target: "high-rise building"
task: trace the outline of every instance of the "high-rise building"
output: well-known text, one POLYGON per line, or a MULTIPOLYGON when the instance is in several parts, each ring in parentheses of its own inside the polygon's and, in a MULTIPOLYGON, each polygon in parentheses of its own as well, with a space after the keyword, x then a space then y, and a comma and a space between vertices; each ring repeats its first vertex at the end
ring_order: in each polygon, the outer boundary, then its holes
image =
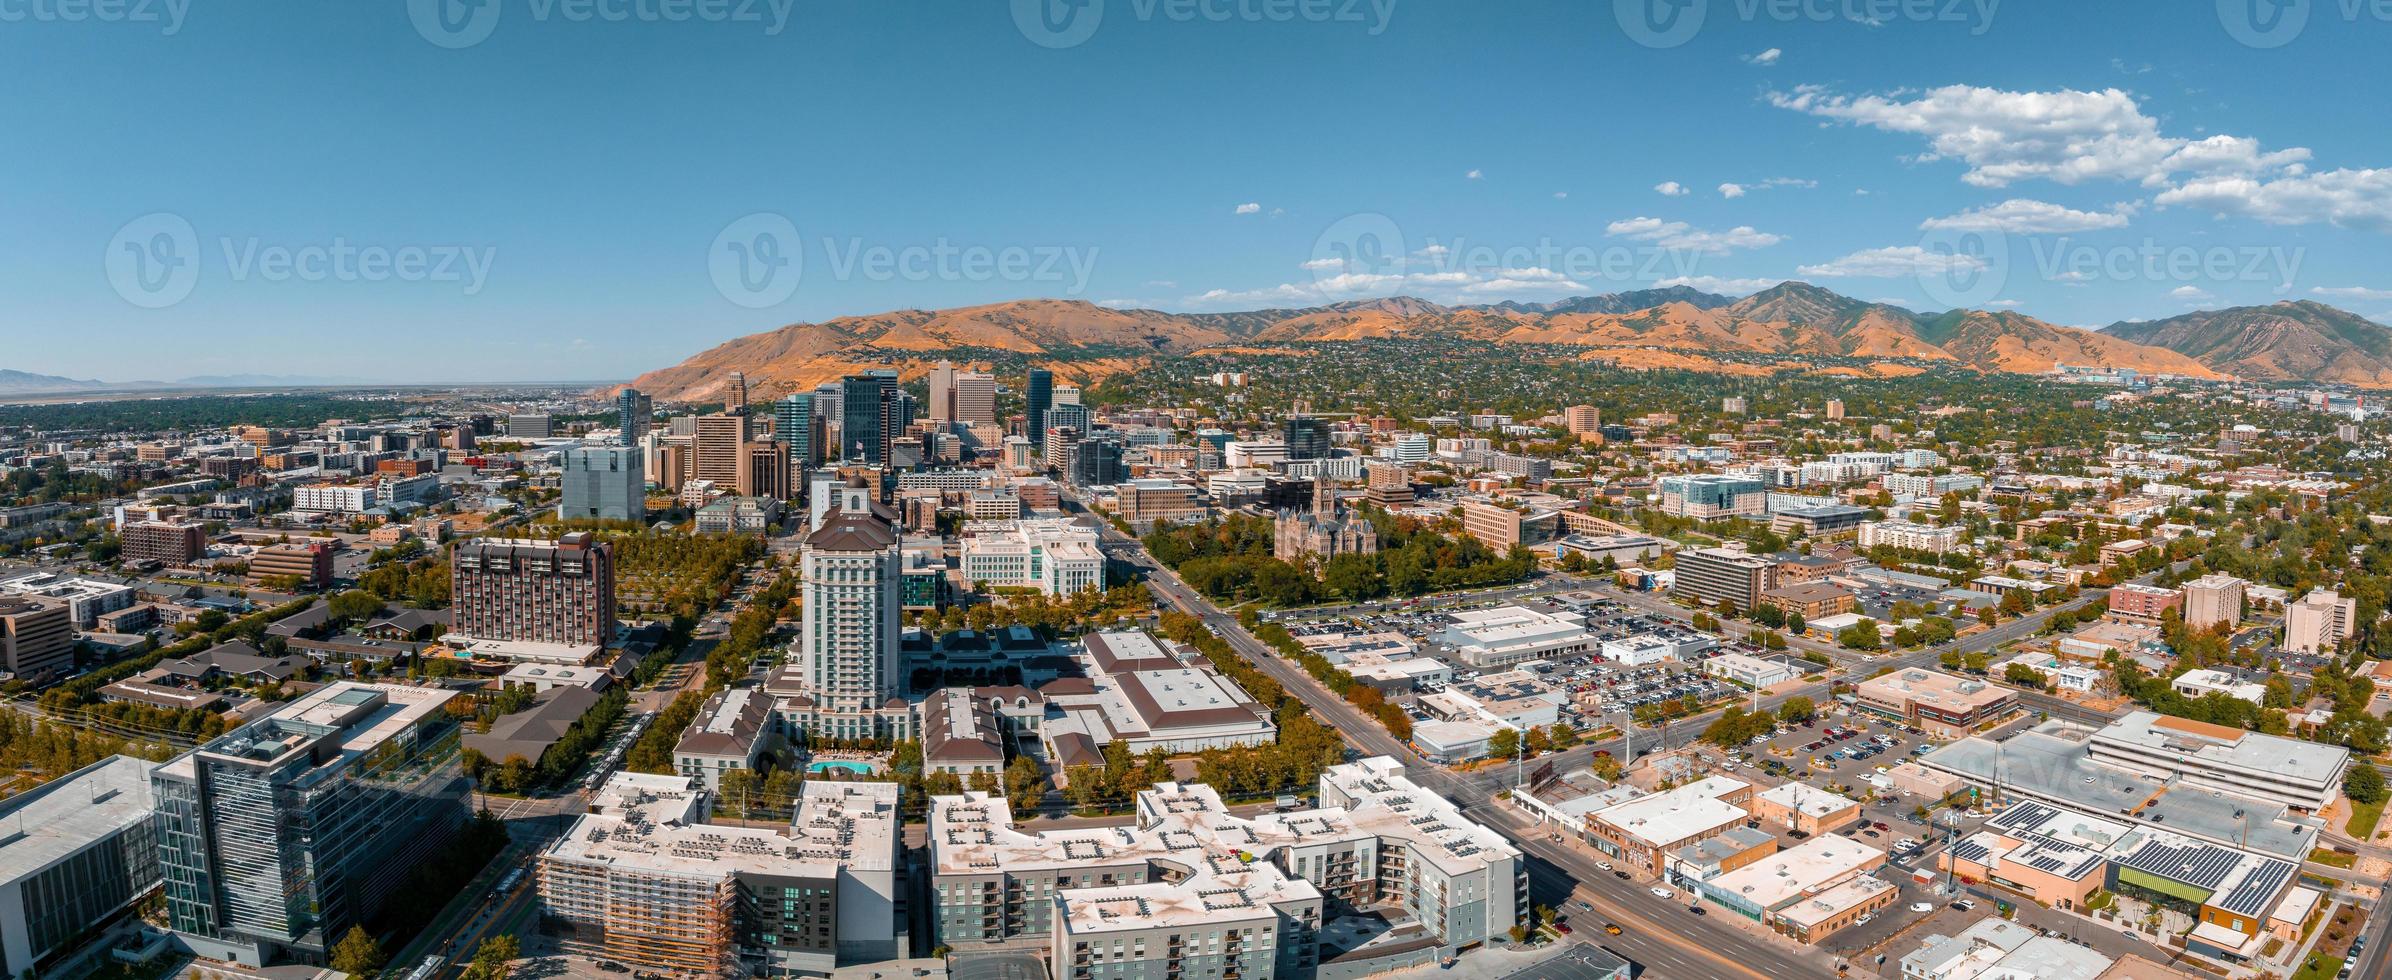
POLYGON ((955 376, 952 400, 953 421, 967 425, 992 425, 997 421, 994 376, 983 372, 963 372, 955 376))
POLYGON ((808 705, 787 720, 810 737, 871 739, 897 737, 910 728, 910 710, 900 698, 905 682, 900 650, 902 562, 896 517, 859 478, 836 490, 820 520, 804 540, 802 559, 802 618, 792 678, 808 705))
POLYGON ((897 401, 898 391, 894 372, 875 371, 847 377, 842 381, 840 455, 842 461, 886 466, 890 445, 907 420, 899 418, 902 410, 897 401))
POLYGON ((120 533, 121 546, 120 557, 126 561, 156 561, 169 566, 185 565, 205 553, 205 535, 201 526, 193 523, 169 521, 143 521, 126 525, 120 533))
POLYGON ((335 682, 215 738, 156 769, 151 776, 167 916, 173 929, 201 954, 250 966, 326 963, 332 946, 352 927, 371 921, 392 902, 424 900, 400 890, 419 866, 438 857, 466 816, 459 744, 462 717, 445 709, 455 693, 447 689, 335 682))
POLYGON ((2333 590, 2318 587, 2298 601, 2286 605, 2284 619, 2284 648, 2297 652, 2310 653, 2331 652, 2354 632, 2356 620, 2355 599, 2341 596, 2333 590))
POLYGON ((1121 482, 1128 477, 1123 458, 1124 444, 1112 430, 1101 430, 1077 442, 1072 455, 1069 478, 1074 485, 1084 487, 1110 486, 1121 482))
POLYGON ((1581 437, 1592 434, 1599 434, 1601 426, 1601 414, 1599 409, 1590 405, 1575 405, 1565 409, 1563 413, 1566 429, 1573 434, 1581 437))
POLYGON ((1049 424, 1046 416, 1053 404, 1053 376, 1049 369, 1033 368, 1028 371, 1025 390, 1026 416, 1026 433, 1035 448, 1043 450, 1045 437, 1049 424))
POLYGON ((1832 421, 1843 420, 1846 416, 1845 404, 1839 399, 1829 399, 1825 407, 1825 419, 1832 421))
POLYGON ((513 439, 544 439, 552 437, 553 429, 553 419, 549 413, 521 413, 509 415, 507 423, 507 435, 513 439))
POLYGON ((621 441, 626 445, 636 445, 648 431, 653 418, 653 406, 650 396, 627 386, 618 394, 618 423, 621 441))
POLYGON ((747 442, 748 464, 743 475, 745 482, 736 489, 741 497, 781 500, 797 497, 797 487, 794 481, 796 470, 784 445, 773 441, 747 442))
POLYGON ((458 544, 452 552, 452 630, 459 635, 476 639, 604 647, 613 641, 617 609, 612 545, 585 533, 570 533, 554 541, 518 539, 477 539, 458 544))
POLYGON ((1287 447, 1287 458, 1291 460, 1321 459, 1330 456, 1330 438, 1327 420, 1312 416, 1299 415, 1286 418, 1284 425, 1284 441, 1287 447))
POLYGON ((725 411, 732 414, 746 415, 749 399, 749 387, 743 371, 733 371, 724 389, 725 397, 725 411))
POLYGON ((1724 548, 1682 550, 1676 558, 1676 573, 1673 595, 1690 597, 1707 607, 1726 601, 1740 611, 1749 611, 1759 606, 1761 594, 1777 587, 1777 562, 1767 557, 1724 548))
POLYGON ((586 447, 569 450, 563 454, 559 517, 565 519, 590 519, 645 522, 645 470, 641 451, 626 447, 586 447))
POLYGON ((819 460, 822 419, 816 412, 816 397, 811 393, 793 393, 774 403, 776 439, 786 448, 789 465, 793 471, 813 467, 819 460))
POLYGON ((941 360, 929 373, 927 379, 929 410, 929 416, 933 421, 946 422, 955 421, 955 393, 957 373, 951 361, 941 360))
POLYGON ((745 417, 727 412, 697 417, 692 445, 690 478, 706 480, 721 488, 735 488, 744 485, 748 460, 746 451, 748 422, 745 417))
POLYGON ((2233 626, 2241 620, 2245 596, 2245 582, 2239 578, 2221 573, 2212 573, 2185 583, 2184 624, 2190 630, 2205 630, 2219 624, 2233 626))
POLYGON ((5 669, 11 678, 30 681, 53 676, 62 676, 73 667, 75 642, 73 610, 68 602, 41 596, 13 596, 0 596, 0 669, 5 669))

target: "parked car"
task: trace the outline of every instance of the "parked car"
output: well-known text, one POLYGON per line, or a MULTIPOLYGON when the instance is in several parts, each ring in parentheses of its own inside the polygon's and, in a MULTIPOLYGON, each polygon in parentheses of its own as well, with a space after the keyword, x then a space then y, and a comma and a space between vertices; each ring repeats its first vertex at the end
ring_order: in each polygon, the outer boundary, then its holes
POLYGON ((1665 900, 1674 898, 1674 892, 1670 889, 1658 886, 1654 886, 1648 890, 1654 896, 1665 900))

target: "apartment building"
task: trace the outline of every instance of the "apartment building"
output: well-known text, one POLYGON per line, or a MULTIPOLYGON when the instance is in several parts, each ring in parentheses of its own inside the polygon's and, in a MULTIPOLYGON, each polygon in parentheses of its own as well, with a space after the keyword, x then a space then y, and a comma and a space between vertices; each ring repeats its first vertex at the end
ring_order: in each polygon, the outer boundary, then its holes
POLYGON ((1105 559, 1098 547, 1099 533, 1071 519, 1051 519, 967 524, 960 544, 962 580, 974 587, 1029 588, 1051 597, 1103 588, 1105 559))
POLYGON ((751 687, 723 689, 710 696, 701 706, 675 746, 673 754, 675 772, 705 790, 720 792, 724 774, 737 770, 756 771, 761 756, 770 746, 772 731, 771 699, 761 690, 751 687))
POLYGON ((2184 584, 2184 620, 2188 629, 2201 630, 2222 624, 2231 627, 2240 621, 2245 598, 2245 582, 2239 578, 2219 573, 2212 573, 2184 584))
POLYGON ((617 624, 613 546, 587 533, 570 533, 554 541, 523 539, 477 539, 460 543, 452 551, 452 630, 456 635, 473 639, 604 647, 612 643, 617 624))
POLYGON ((1876 521, 1859 525, 1857 544, 1863 550, 1884 546, 1900 549, 1941 554, 1960 549, 1964 528, 1956 525, 1937 526, 1907 521, 1876 521))
POLYGON ((206 545, 204 531, 200 524, 174 521, 151 520, 127 524, 120 532, 121 549, 120 559, 127 562, 154 561, 169 567, 186 565, 204 555, 206 545))
POLYGON ((394 902, 420 899, 397 892, 415 866, 432 859, 466 817, 464 777, 459 759, 460 718, 445 709, 454 692, 440 689, 338 682, 318 689, 160 766, 152 775, 159 857, 170 925, 195 953, 252 967, 294 963, 323 965, 338 938, 394 902))
POLYGON ((2353 634, 2356 624, 2356 599, 2341 596, 2333 590, 2320 588, 2314 590, 2298 601, 2285 605, 2284 624, 2284 647, 2289 650, 2307 653, 2330 652, 2353 634))
POLYGON ((1392 905, 1417 922, 1440 951, 1457 951, 1498 939, 1530 908, 1523 857, 1502 836, 1470 820, 1448 801, 1408 781, 1396 759, 1377 757, 1332 767, 1319 777, 1320 809, 1237 818, 1209 786, 1166 782, 1139 794, 1133 825, 1026 832, 1015 828, 1005 799, 977 792, 932 800, 928 831, 933 935, 941 945, 1004 943, 1045 936, 1055 977, 1311 977, 1319 967, 1319 931, 1328 908, 1392 905))
POLYGON ((1676 557, 1673 594, 1691 598, 1705 606, 1715 606, 1725 601, 1740 610, 1752 610, 1762 603, 1761 595, 1777 587, 1778 563, 1770 558, 1731 548, 1684 549, 1676 557))
POLYGON ((2167 610, 2183 608, 2186 596, 2185 590, 2165 588, 2129 582, 2113 586, 2108 598, 2108 609, 2111 616, 2128 621, 2157 624, 2167 610))
POLYGON ((329 483, 303 485, 294 490, 293 509, 304 512, 338 514, 360 514, 373 509, 380 504, 378 485, 373 483, 339 484, 329 483))
POLYGON ((595 795, 587 812, 540 855, 536 871, 543 912, 565 927, 565 948, 639 969, 706 976, 827 975, 840 968, 899 957, 903 868, 898 835, 898 796, 895 784, 812 781, 805 785, 789 827, 768 829, 711 824, 709 791, 682 777, 618 771, 595 795))
POLYGON ((835 495, 819 523, 804 539, 801 563, 802 621, 788 676, 794 685, 793 694, 779 705, 782 729, 827 738, 907 738, 913 726, 913 711, 900 697, 904 690, 899 620, 903 604, 903 559, 894 514, 878 501, 861 477, 829 491, 835 495))

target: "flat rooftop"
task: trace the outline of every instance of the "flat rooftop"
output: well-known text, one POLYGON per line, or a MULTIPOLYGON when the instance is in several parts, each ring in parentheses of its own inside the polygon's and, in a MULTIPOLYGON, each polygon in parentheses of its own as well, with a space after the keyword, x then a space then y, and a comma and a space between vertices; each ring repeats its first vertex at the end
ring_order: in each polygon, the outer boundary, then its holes
POLYGON ((48 867, 94 843, 128 827, 150 821, 154 809, 149 776, 158 764, 117 754, 0 803, 0 882, 11 882, 48 867))
POLYGON ((2094 734, 2093 739, 2182 756, 2207 766, 2284 775, 2309 783, 2322 783, 2338 779, 2350 760, 2349 748, 2251 732, 2136 710, 2094 734))
POLYGON ((1868 868, 1883 864, 1886 852, 1837 835, 1822 835, 1711 880, 1706 886, 1709 890, 1737 894, 1742 900, 1762 909, 1776 910, 1808 894, 1823 893, 1868 868))
POLYGON ((1858 805, 1857 801, 1801 782, 1788 782, 1757 794, 1757 798, 1782 806, 1813 818, 1824 817, 1858 805))
POLYGON ((1748 787, 1747 783, 1721 776, 1712 776, 1663 792, 1651 794, 1595 812, 1593 817, 1655 847, 1665 846, 1749 819, 1745 810, 1719 798, 1748 787))

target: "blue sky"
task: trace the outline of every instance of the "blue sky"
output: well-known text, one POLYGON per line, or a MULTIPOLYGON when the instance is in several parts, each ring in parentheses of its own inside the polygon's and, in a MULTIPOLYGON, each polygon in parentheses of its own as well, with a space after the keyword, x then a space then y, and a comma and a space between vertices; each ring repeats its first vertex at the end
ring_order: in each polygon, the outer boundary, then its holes
POLYGON ((236 372, 331 374, 397 380, 591 379, 630 376, 741 334, 840 315, 1049 296, 1176 310, 1226 310, 1409 292, 1446 302, 1547 299, 1678 281, 1740 293, 1789 277, 1918 308, 2000 306, 2076 326, 2298 297, 2392 318, 2392 131, 2376 74, 2392 25, 2319 1, 2296 31, 2268 34, 2235 3, 2142 4, 1676 0, 1684 39, 1626 30, 1637 18, 1610 3, 1321 0, 981 0, 973 3, 601 0, 199 5, 139 0, 121 16, 70 17, 71 0, 0 3, 0 294, 0 367, 116 380, 236 372))

